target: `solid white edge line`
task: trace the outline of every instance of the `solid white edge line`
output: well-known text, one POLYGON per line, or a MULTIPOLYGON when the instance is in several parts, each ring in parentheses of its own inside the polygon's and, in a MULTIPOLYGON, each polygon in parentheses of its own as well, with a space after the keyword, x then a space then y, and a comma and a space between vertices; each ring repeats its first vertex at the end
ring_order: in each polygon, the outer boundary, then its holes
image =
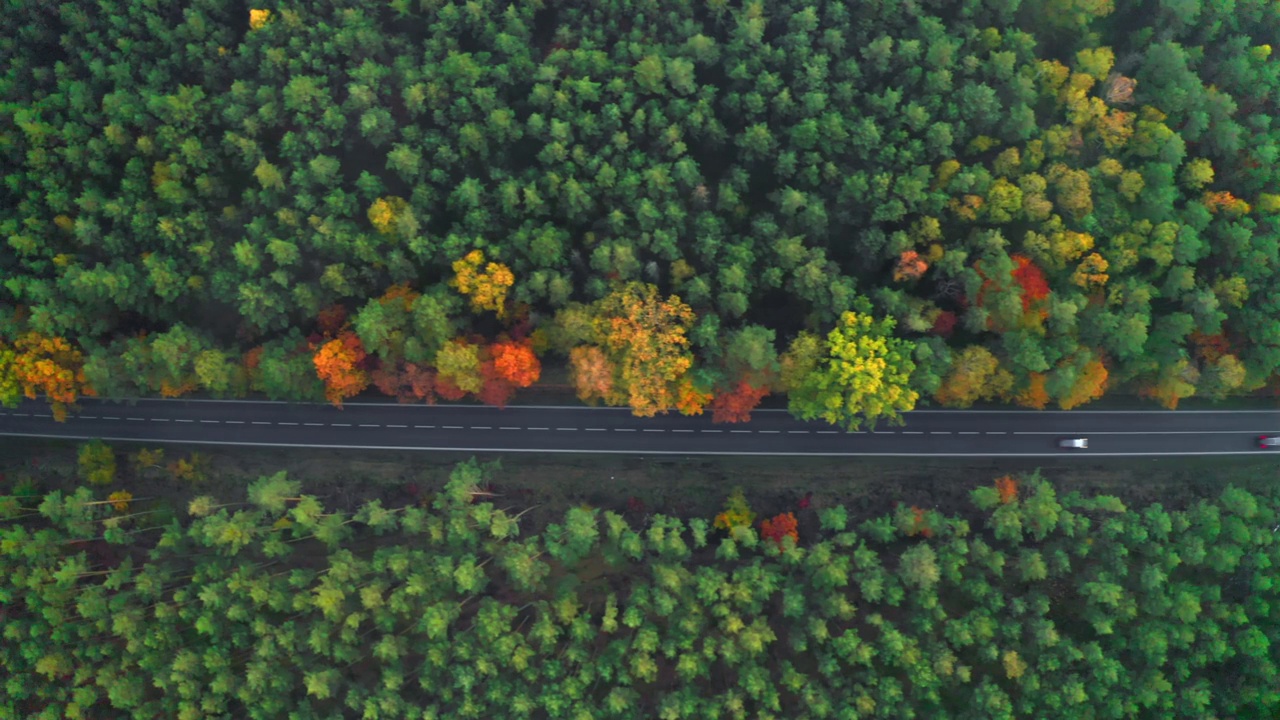
MULTIPOLYGON (((4 436, 70 440, 82 440, 97 439, 114 442, 187 444, 322 449, 457 452, 499 452, 553 454, 608 454, 641 456, 648 455, 664 455, 765 456, 855 457, 862 456, 899 457, 954 457, 977 458, 1006 457, 1063 457, 1061 452, 1015 453, 932 453, 910 452, 886 453, 848 452, 750 452, 680 450, 676 451, 652 450, 547 449, 511 448, 336 445, 325 445, 306 443, 270 443, 154 438, 146 439, 92 435, 56 435, 32 433, 5 433, 4 436)), ((1110 457, 1205 456, 1249 455, 1264 457, 1280 457, 1280 453, 1269 453, 1249 450, 1245 451, 1166 452, 1152 453, 1072 453, 1073 457, 1105 458, 1110 457)))

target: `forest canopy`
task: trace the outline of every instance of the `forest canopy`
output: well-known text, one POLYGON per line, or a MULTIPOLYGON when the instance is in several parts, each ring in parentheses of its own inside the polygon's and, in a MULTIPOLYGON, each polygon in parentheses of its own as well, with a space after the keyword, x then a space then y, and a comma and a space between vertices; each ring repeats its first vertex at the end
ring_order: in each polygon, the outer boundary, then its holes
MULTIPOLYGON (((1232 487, 1182 507, 1128 507, 1116 497, 1063 493, 1038 475, 1005 476, 972 491, 972 506, 944 511, 905 506, 871 517, 837 504, 759 517, 738 491, 714 519, 651 515, 643 519, 588 506, 572 507, 542 528, 529 528, 525 510, 484 490, 496 469, 469 461, 458 466, 440 490, 404 507, 373 499, 344 509, 323 501, 283 472, 255 480, 242 503, 199 495, 180 508, 111 488, 41 491, 26 483, 0 499, 1 714, 29 718, 513 718, 920 718, 990 720, 1032 717, 1265 718, 1280 714, 1278 687, 1280 501, 1232 487)), ((139 452, 139 468, 159 462, 139 452)))
MULTIPOLYGON (((1186 396, 1216 398, 1275 386, 1280 362, 1280 128, 1280 66, 1268 43, 1280 36, 1280 6, 1270 0, 1041 2, 1011 0, 727 3, 394 0, 384 5, 303 0, 259 8, 213 0, 176 4, 16 3, 0 46, 0 398, 203 394, 339 401, 373 387, 406 401, 472 398, 499 405, 537 378, 543 361, 564 369, 581 397, 653 412, 704 412, 741 420, 764 395, 814 386, 846 312, 891 329, 905 396, 958 407, 980 400, 1072 408, 1120 387, 1173 407, 1186 396), (651 310, 614 325, 641 297, 651 310)), ((860 392, 880 379, 844 376, 845 409, 903 406, 860 392)))

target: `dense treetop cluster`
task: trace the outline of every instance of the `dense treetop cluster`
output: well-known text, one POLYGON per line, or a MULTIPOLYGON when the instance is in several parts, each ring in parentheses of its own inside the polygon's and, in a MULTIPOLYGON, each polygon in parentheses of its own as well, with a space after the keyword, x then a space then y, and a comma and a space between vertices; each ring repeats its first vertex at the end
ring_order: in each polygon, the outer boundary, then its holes
POLYGON ((633 404, 641 412, 712 410, 738 420, 768 391, 790 391, 797 415, 892 411, 917 397, 960 407, 981 400, 1074 407, 1121 386, 1164 402, 1265 388, 1280 368, 1280 128, 1280 66, 1267 43, 1280 35, 1280 9, 1271 0, 980 0, 531 2, 399 0, 383 5, 305 0, 252 10, 219 0, 163 7, 150 3, 19 3, 0 42, 0 232, 1 394, 88 389, 106 395, 202 392, 339 400, 372 385, 408 400, 469 395, 499 403, 527 382, 539 355, 565 365, 583 398, 633 404), (37 347, 61 339, 84 357, 63 366, 15 345, 37 347))
POLYGON ((482 489, 490 470, 471 462, 459 466, 440 493, 400 508, 373 501, 349 510, 328 507, 283 473, 253 482, 244 503, 197 496, 179 511, 117 490, 36 491, 31 485, 0 498, 0 710, 7 718, 332 718, 782 719, 923 718, 977 720, 1035 717, 1265 718, 1280 714, 1280 598, 1277 500, 1233 488, 1184 508, 1127 507, 1115 497, 1060 496, 1040 477, 1002 478, 971 493, 976 507, 958 515, 906 506, 882 517, 857 517, 840 505, 760 519, 737 494, 717 518, 633 517, 577 506, 543 529, 524 528, 521 508, 496 506, 482 489))

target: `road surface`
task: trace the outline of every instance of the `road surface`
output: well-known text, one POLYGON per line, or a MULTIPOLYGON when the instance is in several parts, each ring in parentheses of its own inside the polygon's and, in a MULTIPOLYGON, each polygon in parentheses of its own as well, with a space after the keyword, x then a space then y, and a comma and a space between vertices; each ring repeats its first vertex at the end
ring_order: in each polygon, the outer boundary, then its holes
POLYGON ((676 455, 941 456, 966 457, 1231 455, 1275 452, 1255 449, 1258 434, 1280 434, 1280 410, 1164 411, 917 410, 905 415, 905 425, 851 433, 820 423, 800 422, 781 410, 757 410, 748 424, 712 424, 709 416, 636 418, 626 409, 561 406, 510 406, 504 409, 466 405, 403 405, 392 403, 348 403, 342 410, 325 405, 263 401, 163 399, 126 402, 85 399, 66 423, 55 422, 45 402, 25 401, 16 409, 0 409, 0 436, 168 443, 355 449, 676 455), (1089 437, 1089 450, 1067 451, 1055 447, 1060 437, 1089 437))

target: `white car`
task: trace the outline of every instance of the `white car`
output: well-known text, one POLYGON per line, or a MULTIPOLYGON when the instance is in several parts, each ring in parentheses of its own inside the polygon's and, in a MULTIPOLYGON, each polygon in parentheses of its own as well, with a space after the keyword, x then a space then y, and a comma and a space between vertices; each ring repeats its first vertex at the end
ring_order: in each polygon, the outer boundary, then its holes
POLYGON ((1280 447, 1280 436, 1265 436, 1258 436, 1258 447, 1264 449, 1270 449, 1280 447))
POLYGON ((1066 449, 1088 449, 1088 438, 1063 438, 1058 440, 1058 447, 1066 449))

